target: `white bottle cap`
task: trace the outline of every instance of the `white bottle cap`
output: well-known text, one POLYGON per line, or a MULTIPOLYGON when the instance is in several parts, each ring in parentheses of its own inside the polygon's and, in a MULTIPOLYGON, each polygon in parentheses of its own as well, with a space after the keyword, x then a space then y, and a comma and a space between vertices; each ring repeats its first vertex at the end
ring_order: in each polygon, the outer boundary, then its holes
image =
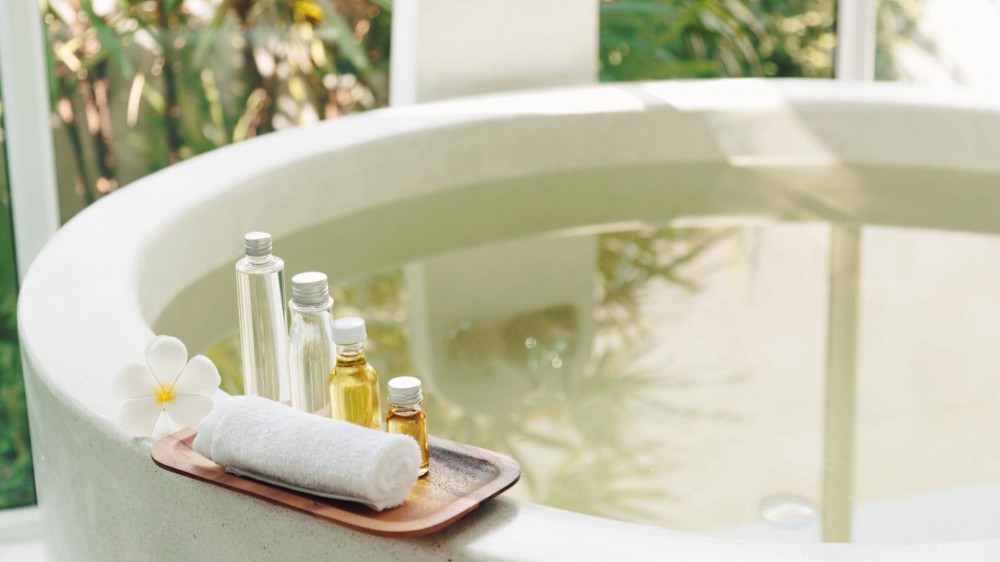
POLYGON ((362 342, 367 338, 365 322, 361 317, 346 317, 334 320, 333 325, 333 338, 335 343, 341 345, 353 344, 362 342))
POLYGON ((422 391, 421 382, 418 378, 410 376, 402 376, 391 379, 388 384, 388 400, 390 404, 397 406, 410 406, 420 403, 422 399, 422 391))

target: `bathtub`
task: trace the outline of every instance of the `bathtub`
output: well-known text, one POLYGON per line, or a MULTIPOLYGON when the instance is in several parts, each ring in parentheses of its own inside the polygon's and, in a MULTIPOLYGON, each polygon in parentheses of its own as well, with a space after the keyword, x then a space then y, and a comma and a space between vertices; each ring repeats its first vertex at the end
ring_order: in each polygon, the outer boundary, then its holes
POLYGON ((142 359, 142 349, 154 332, 180 336, 194 354, 232 330, 236 320, 226 296, 244 231, 270 230, 282 257, 299 271, 318 266, 317 255, 332 252, 338 256, 327 269, 334 281, 392 264, 476 244, 593 224, 615 224, 649 218, 735 217, 742 220, 805 221, 925 228, 991 234, 999 233, 1000 106, 970 96, 929 92, 901 86, 807 81, 735 80, 591 86, 495 95, 378 111, 270 135, 203 155, 152 175, 100 201, 63 226, 33 264, 20 294, 19 322, 46 555, 53 560, 159 559, 536 560, 586 559, 781 560, 994 560, 1000 558, 1000 540, 904 545, 795 544, 713 537, 598 518, 501 496, 443 532, 421 539, 393 540, 365 535, 164 471, 150 461, 151 440, 130 440, 116 425, 118 405, 110 393, 110 380, 124 364, 142 359), (422 212, 383 212, 411 202, 422 212), (877 180, 857 170, 878 168, 877 180))

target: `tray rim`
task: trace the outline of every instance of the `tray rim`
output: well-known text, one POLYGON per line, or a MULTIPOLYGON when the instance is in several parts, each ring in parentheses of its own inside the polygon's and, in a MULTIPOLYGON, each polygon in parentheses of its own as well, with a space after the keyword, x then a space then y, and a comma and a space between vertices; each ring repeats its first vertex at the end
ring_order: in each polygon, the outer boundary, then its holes
POLYGON ((156 465, 170 472, 259 499, 358 531, 379 536, 400 538, 424 536, 441 530, 453 524, 485 502, 503 493, 519 481, 521 472, 519 463, 509 456, 490 450, 434 436, 428 436, 429 446, 447 450, 460 455, 489 462, 499 469, 496 476, 469 494, 458 498, 441 509, 419 518, 402 521, 382 521, 340 508, 336 504, 345 502, 324 499, 221 471, 207 472, 201 468, 185 469, 173 453, 178 448, 186 449, 188 454, 212 462, 194 450, 190 444, 197 433, 194 428, 185 428, 158 439, 153 445, 150 455, 156 465))

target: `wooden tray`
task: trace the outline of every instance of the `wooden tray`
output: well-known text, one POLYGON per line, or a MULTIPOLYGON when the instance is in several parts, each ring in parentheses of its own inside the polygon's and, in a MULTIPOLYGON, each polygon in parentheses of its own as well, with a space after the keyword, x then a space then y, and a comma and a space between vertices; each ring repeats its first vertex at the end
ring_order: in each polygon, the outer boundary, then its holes
POLYGON ((226 473, 223 467, 200 455, 192 446, 196 431, 190 427, 162 438, 154 444, 151 454, 154 462, 164 469, 296 510, 355 530, 386 537, 410 537, 427 535, 451 525, 483 503, 513 486, 520 478, 520 466, 514 459, 491 451, 433 436, 429 437, 430 470, 426 476, 419 478, 405 503, 399 507, 378 512, 360 504, 317 497, 226 473))

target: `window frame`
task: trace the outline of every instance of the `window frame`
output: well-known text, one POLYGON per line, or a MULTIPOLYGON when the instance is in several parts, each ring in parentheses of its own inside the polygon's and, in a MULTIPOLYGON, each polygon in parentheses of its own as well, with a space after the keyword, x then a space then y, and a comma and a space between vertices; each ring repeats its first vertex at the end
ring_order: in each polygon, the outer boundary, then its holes
POLYGON ((12 0, 0 3, 0 75, 0 90, 3 94, 5 140, 16 260, 19 282, 23 280, 34 258, 59 227, 59 210, 54 151, 49 113, 47 48, 37 0, 12 0))

